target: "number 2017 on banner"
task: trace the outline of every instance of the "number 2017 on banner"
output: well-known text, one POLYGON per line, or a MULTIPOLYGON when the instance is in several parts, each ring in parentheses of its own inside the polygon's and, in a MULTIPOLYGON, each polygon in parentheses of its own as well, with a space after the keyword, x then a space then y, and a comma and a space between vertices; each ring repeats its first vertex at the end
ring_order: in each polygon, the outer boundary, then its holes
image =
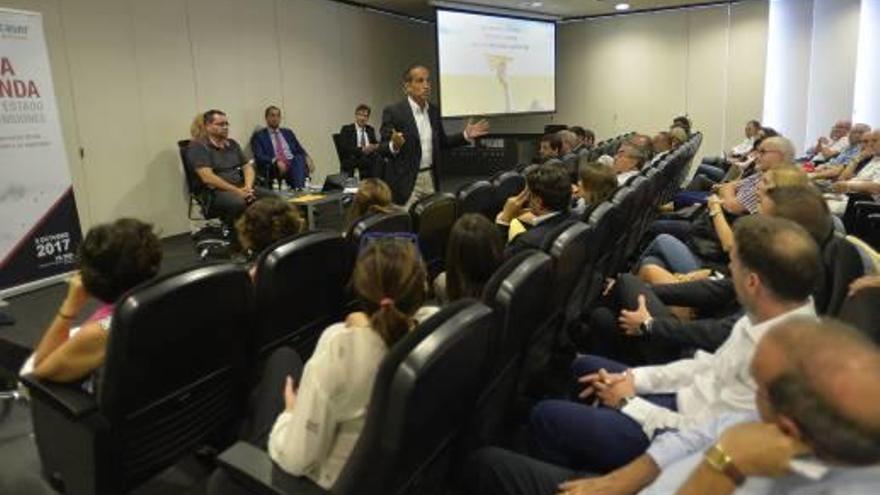
POLYGON ((37 255, 38 258, 42 258, 64 253, 69 250, 70 242, 71 241, 67 238, 44 242, 36 243, 37 255))

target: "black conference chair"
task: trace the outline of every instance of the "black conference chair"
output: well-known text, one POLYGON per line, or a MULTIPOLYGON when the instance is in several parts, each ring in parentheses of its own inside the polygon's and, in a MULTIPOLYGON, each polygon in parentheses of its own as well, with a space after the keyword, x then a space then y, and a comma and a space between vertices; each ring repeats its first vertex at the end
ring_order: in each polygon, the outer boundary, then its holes
POLYGON ((447 193, 435 193, 418 201, 411 206, 410 213, 413 223, 413 228, 419 239, 419 244, 423 258, 428 268, 429 274, 432 278, 443 271, 447 243, 450 231, 456 219, 456 201, 454 195, 447 193))
POLYGON ((824 275, 821 284, 814 294, 815 307, 819 314, 830 316, 837 316, 840 312, 848 293, 850 284, 856 279, 866 274, 858 248, 841 235, 832 232, 830 237, 821 247, 822 262, 824 275))
POLYGON ((526 187, 525 177, 520 173, 513 171, 505 171, 495 176, 491 181, 495 189, 496 204, 494 208, 496 214, 500 212, 508 198, 519 194, 526 187))
POLYGON ((589 238, 593 232, 592 228, 583 222, 577 222, 573 224, 565 224, 558 227, 546 237, 542 250, 550 255, 554 263, 554 274, 552 288, 552 295, 550 305, 557 311, 561 311, 577 280, 583 269, 587 253, 589 238))
POLYGON ((353 170, 349 171, 346 170, 346 164, 347 158, 344 152, 344 149, 342 145, 341 136, 340 132, 332 134, 332 139, 334 146, 340 165, 340 172, 347 175, 352 174, 353 176, 353 170))
POLYGON ((259 356, 266 356, 271 350, 283 345, 293 346, 304 360, 310 356, 323 329, 340 317, 343 307, 343 291, 350 275, 346 258, 345 239, 338 233, 327 231, 311 231, 277 242, 265 250, 258 258, 254 283, 257 324, 254 333, 255 350, 259 356))
POLYGON ((219 464, 236 482, 255 494, 347 494, 369 495, 437 493, 447 478, 451 452, 467 419, 472 413, 477 396, 484 381, 485 363, 490 351, 489 337, 493 320, 492 310, 483 304, 472 300, 461 300, 451 304, 430 318, 390 349, 379 368, 362 432, 352 453, 335 484, 329 492, 302 478, 295 478, 283 472, 273 464, 267 453, 241 441, 219 456, 219 464))
POLYGON ((503 443, 511 438, 503 434, 512 427, 517 415, 517 393, 520 388, 525 356, 536 330, 544 324, 550 312, 549 298, 550 292, 544 289, 552 284, 552 260, 546 253, 528 250, 517 254, 505 262, 493 275, 484 287, 483 301, 494 309, 496 322, 492 331, 491 343, 492 353, 489 366, 491 380, 482 392, 472 426, 470 442, 481 445, 503 443))
POLYGON ((135 288, 117 303, 111 325, 105 363, 99 374, 94 396, 76 385, 48 383, 29 375, 21 379, 31 392, 34 429, 43 472, 54 487, 70 495, 125 494, 207 442, 220 449, 229 444, 246 397, 246 343, 253 314, 252 286, 246 269, 234 264, 213 264, 162 277, 135 288))
POLYGON ((177 141, 179 154, 184 175, 186 187, 189 199, 188 204, 188 220, 203 220, 208 221, 208 225, 191 233, 191 236, 195 242, 195 247, 201 259, 205 259, 213 255, 227 256, 230 247, 231 227, 222 222, 217 225, 213 225, 209 222, 220 217, 211 211, 212 194, 201 182, 187 156, 187 149, 190 145, 191 139, 177 141), (193 216, 193 209, 194 205, 199 209, 200 217, 193 216))
POLYGON ((495 197, 495 190, 490 182, 483 180, 479 180, 461 187, 457 193, 457 216, 461 216, 468 213, 479 213, 494 221, 496 212, 494 211, 496 203, 495 197))

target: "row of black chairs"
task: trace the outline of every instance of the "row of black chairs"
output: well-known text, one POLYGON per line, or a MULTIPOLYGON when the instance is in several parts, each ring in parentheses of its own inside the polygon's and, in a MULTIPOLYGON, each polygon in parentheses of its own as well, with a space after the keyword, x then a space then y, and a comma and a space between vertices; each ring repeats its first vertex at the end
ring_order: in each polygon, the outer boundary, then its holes
MULTIPOLYGON (((339 255, 344 241, 336 233, 316 232, 285 241, 259 261, 255 287, 244 268, 233 264, 212 264, 166 276, 138 286, 120 300, 115 309, 106 360, 93 395, 76 386, 48 383, 29 376, 22 378, 31 392, 36 439, 45 475, 58 488, 70 494, 126 493, 206 442, 220 449, 230 445, 236 425, 242 418, 248 389, 252 386, 267 350, 284 343, 302 346, 306 334, 320 335, 319 327, 339 316, 333 308, 325 307, 324 315, 307 318, 296 313, 321 313, 311 308, 331 290, 333 299, 343 292, 343 283, 322 282, 328 246, 337 245, 339 255), (290 267, 290 252, 311 252, 311 269, 301 266, 294 284, 282 281, 290 267), (267 335, 265 329, 273 324, 290 326, 300 320, 299 337, 267 335), (271 298, 266 299, 267 284, 278 284, 271 298)), ((526 341, 548 312, 547 293, 530 288, 552 284, 553 261, 546 253, 528 252, 508 261, 487 286, 483 302, 468 300, 454 303, 433 316, 392 349, 381 365, 362 437, 334 492, 357 493, 423 493, 445 479, 463 437, 489 443, 505 423, 517 385, 526 341)), ((221 457, 234 473, 264 470, 282 483, 304 484, 273 471, 265 454, 241 443, 221 457)))
MULTIPOLYGON (((438 231, 435 252, 442 260, 443 233, 465 209, 450 195, 437 195, 414 205, 412 212, 371 216, 355 224, 347 236, 325 231, 308 232, 274 244, 257 259, 255 285, 242 267, 229 264, 208 265, 157 279, 133 290, 116 305, 107 358, 93 395, 74 386, 46 383, 29 376, 23 379, 31 391, 37 443, 46 477, 68 493, 121 493, 128 491, 206 442, 221 448, 229 444, 261 360, 279 345, 293 345, 303 357, 309 356, 323 328, 340 318, 348 300, 345 289, 352 263, 351 250, 367 232, 415 230, 422 241, 438 231)), ((524 357, 537 332, 547 332, 584 272, 594 268, 589 258, 604 249, 589 242, 607 223, 600 215, 586 224, 572 224, 547 241, 546 253, 526 252, 508 261, 487 285, 483 304, 470 301, 445 308, 389 354, 379 374, 363 438, 338 484, 340 494, 375 485, 377 492, 396 485, 416 494, 435 484, 425 470, 441 466, 438 445, 450 452, 457 437, 488 443, 494 441, 509 423, 516 392, 522 388, 524 357), (364 467, 383 451, 387 449, 386 470, 364 467), (422 424, 445 425, 435 432, 443 438, 424 439, 422 424), (555 287, 554 292, 526 290, 534 286, 555 287), (437 390, 449 390, 452 396, 437 395, 437 390), (472 331, 488 324, 492 331, 472 331), (488 335, 486 342, 472 335, 488 335)), ((661 165, 646 184, 678 176, 661 165)), ((235 453, 248 449, 240 444, 223 457, 235 473, 235 453)), ((623 207, 623 196, 614 198, 605 213, 623 207)), ((491 182, 496 188, 515 180, 508 175, 491 182)), ((653 190, 672 189, 664 183, 653 190)))

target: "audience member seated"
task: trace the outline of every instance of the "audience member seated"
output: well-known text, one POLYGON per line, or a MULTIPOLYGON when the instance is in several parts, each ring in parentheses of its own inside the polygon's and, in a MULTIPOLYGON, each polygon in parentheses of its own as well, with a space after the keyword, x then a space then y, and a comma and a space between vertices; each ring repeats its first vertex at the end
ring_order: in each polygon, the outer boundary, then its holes
MULTIPOLYGON (((862 142, 866 153, 870 152, 872 157, 870 161, 860 163, 862 168, 858 169, 856 164, 851 164, 841 173, 839 181, 833 184, 832 188, 834 192, 848 195, 829 200, 829 206, 835 215, 843 216, 851 199, 867 199, 875 201, 880 200, 880 130, 863 135, 862 142)), ((852 224, 846 226, 851 229, 852 224)))
POLYGON ((361 181, 354 197, 348 216, 348 224, 349 228, 362 218, 368 215, 378 213, 389 213, 395 209, 392 203, 392 194, 388 185, 383 180, 376 178, 368 178, 361 181))
POLYGON ((259 198, 272 195, 271 191, 255 185, 255 172, 252 160, 247 160, 239 144, 229 137, 229 122, 225 113, 219 110, 209 110, 204 115, 206 138, 202 140, 192 140, 187 150, 188 161, 192 164, 200 180, 208 189, 212 197, 209 200, 211 212, 215 212, 231 227, 247 206, 259 198))
MULTIPOLYGON (((689 245, 670 235, 660 234, 651 245, 650 256, 642 258, 638 276, 648 284, 669 283, 682 280, 691 280, 708 277, 712 270, 701 268, 706 266, 718 268, 711 260, 705 260, 695 254, 689 245)), ((758 211, 766 213, 770 210, 762 207, 762 202, 768 200, 767 192, 779 187, 806 186, 809 181, 805 172, 795 166, 778 166, 762 174, 757 190, 758 202, 758 211)), ((725 255, 725 261, 732 246, 733 236, 730 222, 722 208, 720 198, 715 194, 708 198, 707 216, 711 219, 715 237, 725 255)), ((706 242, 704 238, 699 245, 704 246, 706 242)), ((818 243, 825 237, 817 239, 818 243)))
POLYGON ((750 120, 745 127, 745 139, 733 147, 725 156, 717 157, 704 157, 698 169, 697 174, 703 174, 712 181, 717 183, 722 181, 726 173, 730 166, 730 159, 742 160, 747 158, 748 154, 755 148, 755 141, 758 139, 761 126, 760 122, 756 120, 750 120))
POLYGON ((820 163, 825 162, 835 157, 849 146, 848 135, 853 124, 848 120, 840 120, 833 125, 828 138, 823 136, 818 138, 816 145, 808 149, 805 156, 801 161, 807 161, 815 163, 820 163))
POLYGON ((562 141, 557 133, 552 134, 547 134, 542 137, 539 145, 538 156, 534 163, 542 164, 552 159, 559 159, 562 155, 562 141))
POLYGON ((731 271, 737 298, 747 313, 735 325, 728 340, 713 354, 698 351, 695 357, 660 366, 633 368, 596 355, 579 356, 572 365, 572 372, 583 389, 576 401, 551 400, 541 402, 532 410, 530 428, 538 458, 570 468, 604 472, 622 466, 644 452, 655 434, 670 428, 681 429, 712 419, 723 413, 752 410, 755 390, 754 382, 745 378, 756 342, 772 326, 794 316, 816 317, 810 294, 821 278, 821 261, 816 243, 802 227, 788 220, 757 215, 740 220, 735 227, 735 243, 731 258, 731 271), (594 407, 581 401, 599 400, 601 407, 594 407))
MULTIPOLYGON (((865 134, 871 132, 871 127, 866 124, 859 123, 852 126, 848 136, 848 147, 828 161, 815 167, 812 171, 812 179, 836 179, 848 164, 862 155, 862 139, 865 134)), ((810 168, 805 166, 808 170, 810 168)))
POLYGON ((560 156, 561 158, 573 155, 575 147, 578 145, 578 136, 572 131, 568 129, 565 129, 557 132, 562 144, 560 151, 560 156))
MULTIPOLYGON (((292 348, 281 348, 270 356, 255 393, 244 430, 244 440, 266 449, 273 460, 283 471, 295 476, 305 476, 324 489, 332 487, 356 443, 363 426, 375 376, 386 352, 419 323, 435 312, 436 308, 422 306, 425 300, 426 270, 413 243, 396 240, 382 240, 369 245, 358 257, 352 278, 353 287, 364 311, 349 314, 344 321, 328 327, 321 335, 314 353, 304 367, 298 354, 292 348)), ((250 493, 220 471, 216 471, 209 483, 208 494, 250 493)))
POLYGON ((471 213, 464 215, 457 220, 450 231, 446 252, 445 265, 446 270, 436 277, 433 284, 434 294, 443 305, 463 298, 481 298, 484 285, 500 265, 503 258, 504 243, 495 225, 483 215, 471 213))
POLYGON ((649 158, 649 154, 645 147, 637 145, 630 141, 627 141, 620 146, 614 157, 613 164, 613 168, 617 177, 618 185, 623 186, 628 184, 638 174, 649 158))
POLYGON ((758 167, 755 173, 735 182, 725 184, 717 189, 717 198, 713 200, 711 209, 702 210, 693 220, 657 220, 651 226, 649 231, 658 234, 642 255, 640 263, 640 270, 651 264, 660 266, 667 271, 675 273, 688 273, 703 267, 722 269, 728 259, 720 238, 728 233, 722 228, 731 220, 717 221, 712 215, 730 215, 732 219, 744 214, 757 213, 758 203, 758 187, 764 172, 781 167, 792 167, 791 162, 794 152, 793 145, 786 139, 779 136, 762 140, 759 149, 758 167))
POLYGON ((571 186, 569 178, 564 168, 550 164, 543 164, 530 169, 526 176, 526 188, 518 195, 507 199, 503 209, 496 218, 496 223, 506 239, 512 221, 529 212, 531 220, 526 222, 526 231, 513 238, 505 249, 505 257, 508 258, 525 249, 540 249, 544 239, 554 228, 561 224, 574 221, 569 210, 571 199, 571 186))
POLYGON ((572 150, 573 153, 579 153, 583 150, 592 150, 595 145, 595 135, 593 131, 579 126, 574 126, 569 129, 576 134, 578 140, 576 145, 572 150))
POLYGON ((275 106, 268 106, 264 113, 266 127, 255 132, 251 138, 251 146, 257 166, 261 172, 270 178, 276 177, 283 178, 291 189, 302 189, 305 184, 305 179, 314 173, 315 167, 312 159, 300 143, 292 130, 288 128, 280 127, 282 119, 281 110, 275 106))
POLYGON ((34 353, 24 365, 21 374, 32 372, 37 377, 56 382, 83 382, 83 388, 92 393, 94 375, 103 364, 115 302, 126 292, 137 285, 152 278, 158 273, 162 255, 160 243, 151 226, 136 219, 122 218, 110 224, 102 224, 91 228, 80 246, 78 254, 78 272, 70 278, 66 297, 39 342, 34 353), (71 327, 91 298, 96 299, 101 305, 77 327, 71 327))
MULTIPOLYGON (((672 277, 662 280, 649 287, 630 275, 621 275, 614 287, 616 301, 609 302, 608 308, 601 307, 593 311, 590 321, 592 352, 621 360, 629 364, 651 364, 667 361, 694 347, 713 352, 728 336, 736 318, 730 318, 741 308, 730 304, 733 294, 733 284, 730 278, 714 278, 697 281, 700 277, 689 277, 682 281, 672 277), (619 317, 612 313, 612 309, 619 312, 619 317)), ((805 229, 824 253, 834 233, 832 218, 820 193, 814 187, 802 183, 774 187, 764 193, 761 208, 763 214, 794 221, 805 229)), ((850 273, 847 265, 839 265, 832 261, 830 265, 823 262, 824 273, 823 282, 813 290, 814 302, 819 313, 827 312, 832 294, 831 287, 835 279, 850 273)), ((857 263, 860 274, 861 264, 857 263)))
POLYGON ((774 326, 759 341, 748 369, 749 380, 755 382, 756 394, 751 394, 752 412, 737 414, 722 414, 698 426, 659 434, 646 452, 625 466, 599 477, 542 462, 496 448, 483 449, 472 456, 466 479, 470 493, 494 495, 540 495, 554 493, 570 495, 612 494, 619 495, 687 494, 770 493, 803 494, 822 493, 874 493, 880 490, 880 431, 878 403, 876 382, 880 379, 880 353, 874 344, 854 330, 836 322, 793 319, 774 326))
POLYGON ((578 171, 578 181, 575 187, 576 203, 572 210, 573 215, 584 220, 588 219, 589 214, 595 206, 611 198, 618 187, 616 175, 612 168, 597 162, 590 162, 582 157, 578 171))
POLYGON ((676 127, 681 128, 686 134, 689 138, 692 134, 692 122, 689 117, 685 116, 676 116, 673 120, 670 130, 676 127))
MULTIPOLYGON (((249 259, 253 260, 269 246, 279 240, 297 234, 303 230, 304 222, 297 208, 279 198, 271 197, 258 200, 245 211, 236 223, 239 241, 243 251, 247 254, 249 259)), ((250 275, 254 276, 253 268, 250 275)))

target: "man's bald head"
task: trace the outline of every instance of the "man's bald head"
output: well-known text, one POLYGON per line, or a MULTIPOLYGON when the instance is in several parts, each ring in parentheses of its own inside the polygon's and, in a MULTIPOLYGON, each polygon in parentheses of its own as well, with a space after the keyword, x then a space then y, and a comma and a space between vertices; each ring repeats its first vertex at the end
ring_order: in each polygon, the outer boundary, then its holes
MULTIPOLYGON (((799 435, 821 458, 853 465, 865 465, 880 462, 880 351, 863 333, 834 320, 790 319, 776 326, 765 335, 759 346, 785 350, 785 370, 767 385, 770 403, 777 417, 789 418, 798 430, 799 435)), ((753 363, 754 371, 759 363, 753 363)))

